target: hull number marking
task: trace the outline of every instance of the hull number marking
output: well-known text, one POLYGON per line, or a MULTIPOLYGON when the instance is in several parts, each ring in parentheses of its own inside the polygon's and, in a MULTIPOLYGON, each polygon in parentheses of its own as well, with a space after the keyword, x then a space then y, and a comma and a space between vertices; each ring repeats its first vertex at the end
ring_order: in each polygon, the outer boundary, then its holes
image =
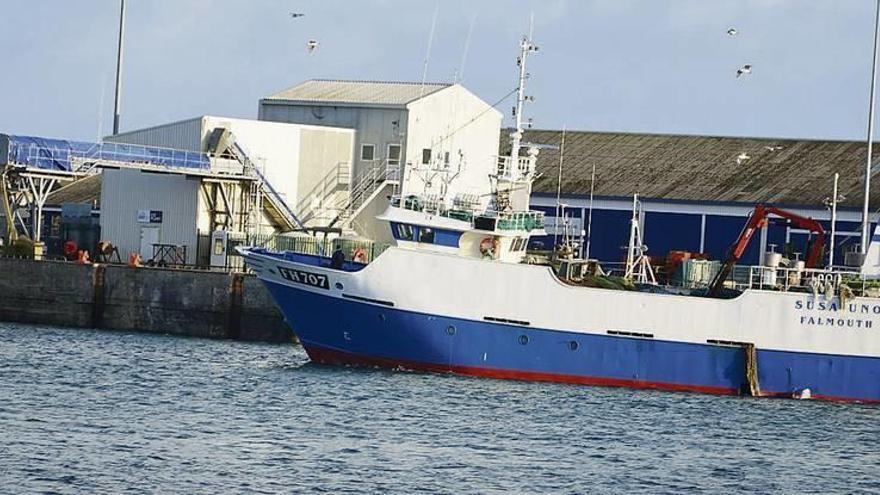
POLYGON ((319 288, 329 290, 328 276, 321 274, 316 274, 300 270, 281 267, 279 265, 278 270, 279 274, 286 280, 301 284, 319 288))

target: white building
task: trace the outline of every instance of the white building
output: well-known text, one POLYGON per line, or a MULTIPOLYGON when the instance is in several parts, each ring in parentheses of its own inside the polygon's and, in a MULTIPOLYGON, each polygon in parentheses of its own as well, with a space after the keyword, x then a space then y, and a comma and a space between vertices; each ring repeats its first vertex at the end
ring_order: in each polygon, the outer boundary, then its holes
MULTIPOLYGON (((372 221, 388 204, 387 197, 396 189, 403 196, 427 191, 450 200, 458 195, 467 194, 484 204, 489 200, 491 189, 490 175, 497 172, 498 144, 502 114, 460 85, 455 84, 322 80, 310 80, 262 99, 259 110, 259 120, 355 129, 355 152, 351 195, 346 205, 338 205, 344 215, 329 223, 350 227, 362 235, 379 240, 388 240, 390 235, 384 227, 372 221)), ((313 204, 330 204, 316 195, 313 204)))
POLYGON ((117 246, 121 252, 140 252, 144 259, 152 258, 155 244, 182 246, 186 247, 186 263, 205 262, 198 258, 199 235, 206 236, 217 230, 238 234, 266 234, 295 227, 289 211, 297 212, 309 204, 317 187, 324 198, 347 197, 349 192, 355 133, 350 129, 288 124, 209 116, 196 118, 107 137, 104 142, 132 144, 210 154, 210 170, 190 171, 186 169, 158 170, 145 164, 141 169, 104 167, 101 195, 102 210, 100 218, 102 237, 117 246), (244 162, 236 155, 235 148, 243 151, 247 158, 244 162), (245 163, 251 163, 256 172, 249 174, 245 163), (322 182, 329 176, 336 178, 333 184, 322 182), (254 183, 262 184, 257 198, 254 183), (229 147, 231 138, 239 148, 229 147))

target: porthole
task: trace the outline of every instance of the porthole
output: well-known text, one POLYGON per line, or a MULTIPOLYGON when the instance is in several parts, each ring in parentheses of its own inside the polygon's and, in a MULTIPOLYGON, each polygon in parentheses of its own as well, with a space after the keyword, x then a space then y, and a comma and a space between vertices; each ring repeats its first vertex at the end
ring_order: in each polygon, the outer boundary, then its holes
POLYGON ((340 282, 336 282, 335 284, 335 288, 338 290, 343 290, 344 288, 343 284, 340 282))
POLYGON ((520 335, 518 340, 521 345, 527 345, 529 342, 529 337, 526 335, 520 335))
POLYGON ((571 351, 577 351, 579 348, 579 344, 577 341, 573 340, 569 342, 568 341, 568 346, 571 351))
POLYGON ((456 328, 455 326, 451 325, 450 325, 446 327, 446 333, 451 336, 456 334, 457 329, 456 328))

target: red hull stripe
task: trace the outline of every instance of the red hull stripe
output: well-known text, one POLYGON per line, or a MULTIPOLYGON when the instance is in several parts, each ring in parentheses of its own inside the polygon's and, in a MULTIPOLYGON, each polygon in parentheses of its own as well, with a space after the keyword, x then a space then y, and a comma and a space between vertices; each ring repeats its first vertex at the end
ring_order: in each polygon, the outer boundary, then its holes
POLYGON ((502 379, 555 382, 576 384, 674 391, 694 392, 721 395, 737 395, 739 391, 733 388, 657 382, 608 378, 528 371, 467 366, 447 366, 438 364, 365 356, 311 345, 303 343, 311 360, 318 363, 363 366, 374 366, 386 368, 403 368, 412 370, 447 373, 502 379))

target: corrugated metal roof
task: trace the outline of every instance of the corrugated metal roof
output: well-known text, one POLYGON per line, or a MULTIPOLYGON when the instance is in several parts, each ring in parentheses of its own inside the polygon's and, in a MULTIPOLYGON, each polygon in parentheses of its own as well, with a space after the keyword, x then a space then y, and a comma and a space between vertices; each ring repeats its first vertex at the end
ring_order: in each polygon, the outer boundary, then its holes
POLYGON ((325 80, 318 79, 307 81, 264 98, 268 100, 303 101, 394 105, 404 105, 452 85, 447 83, 428 83, 410 82, 325 80))
POLYGON ((46 205, 60 205, 66 203, 87 203, 99 206, 100 201, 102 178, 102 174, 94 174, 67 184, 53 192, 47 197, 46 205))
MULTIPOLYGON (((564 194, 589 195, 591 167, 596 166, 595 196, 628 197, 637 192, 645 198, 696 201, 821 205, 824 199, 831 196, 833 173, 840 173, 840 192, 847 197, 840 207, 861 207, 866 148, 865 142, 779 139, 568 131, 565 138, 562 190, 564 194), (749 157, 737 164, 737 157, 743 154, 749 157)), ((544 149, 539 154, 537 166, 540 176, 534 184, 534 192, 556 194, 560 150, 544 149)), ((525 131, 524 141, 559 146, 563 131, 551 130, 525 131)), ((880 207, 880 181, 872 188, 871 203, 880 207)), ((508 132, 502 132, 501 151, 509 152, 508 132)), ((880 149, 875 145, 873 161, 880 159, 880 149)))

